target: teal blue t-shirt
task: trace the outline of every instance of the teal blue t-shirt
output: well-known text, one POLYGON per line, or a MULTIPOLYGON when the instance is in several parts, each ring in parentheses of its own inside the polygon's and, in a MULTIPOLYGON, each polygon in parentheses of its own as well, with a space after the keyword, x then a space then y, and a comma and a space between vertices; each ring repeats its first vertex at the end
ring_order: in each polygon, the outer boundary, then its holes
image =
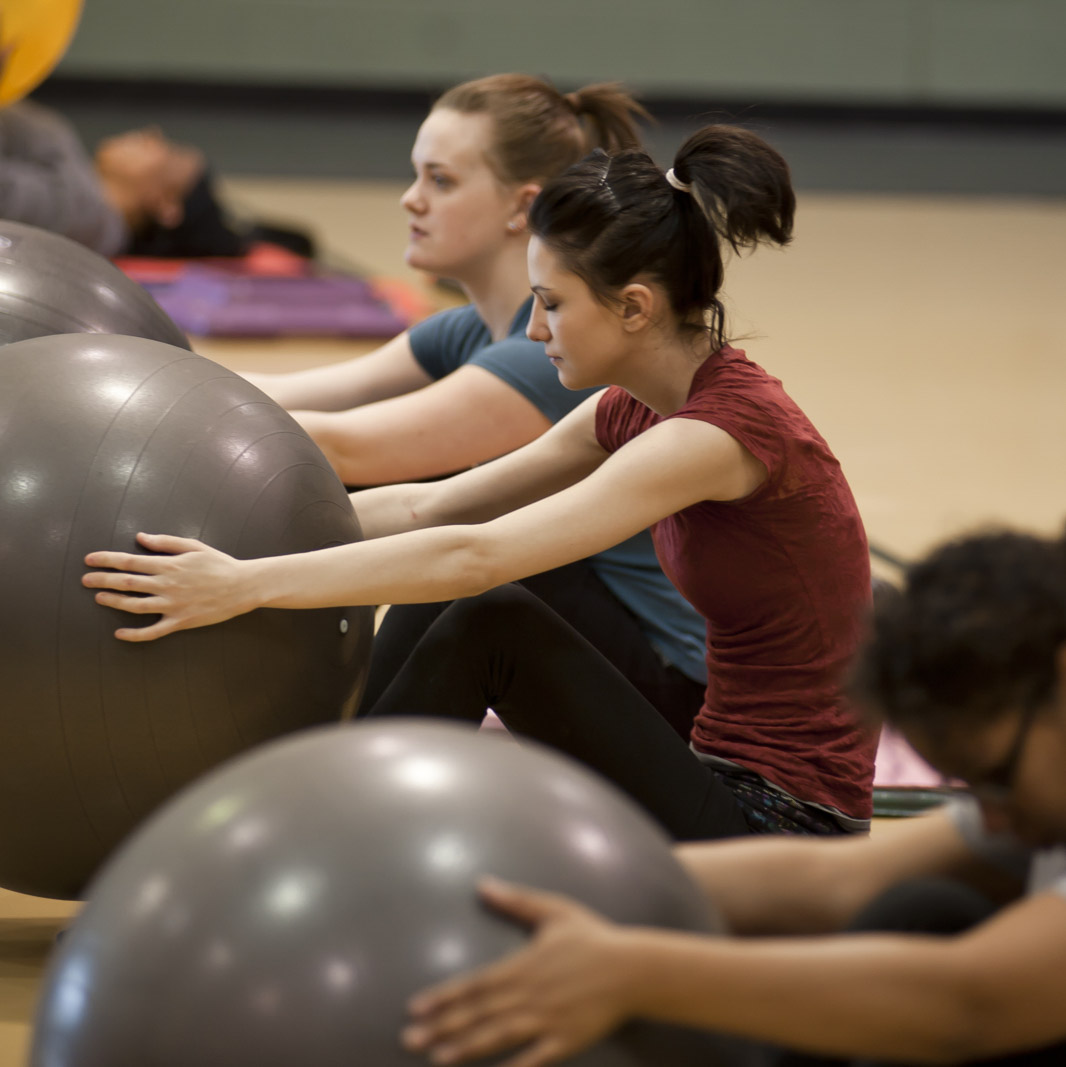
POLYGON ((421 368, 436 381, 464 365, 483 367, 524 396, 552 422, 556 422, 596 390, 592 389, 571 392, 559 383, 557 372, 546 356, 543 344, 529 340, 525 333, 532 307, 532 296, 518 310, 506 338, 493 343, 490 332, 472 305, 441 312, 411 328, 408 335, 411 349, 421 368))
MULTIPOLYGON (((496 342, 472 305, 440 312, 411 328, 407 337, 417 363, 435 381, 465 365, 481 366, 515 389, 555 423, 598 389, 569 390, 560 383, 555 368, 547 358, 543 344, 529 340, 524 334, 532 308, 532 296, 517 312, 506 338, 496 342)), ((659 565, 649 531, 645 531, 589 559, 593 569, 610 591, 636 616, 646 636, 659 655, 691 679, 706 683, 706 623, 670 582, 659 565)))

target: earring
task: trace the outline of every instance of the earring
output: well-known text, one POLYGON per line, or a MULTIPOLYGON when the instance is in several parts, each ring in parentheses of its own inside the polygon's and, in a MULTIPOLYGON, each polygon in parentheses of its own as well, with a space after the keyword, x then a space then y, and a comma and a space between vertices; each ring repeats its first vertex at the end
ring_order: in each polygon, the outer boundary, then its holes
POLYGON ((508 231, 513 233, 518 232, 519 227, 517 223, 513 220, 507 223, 507 227, 508 231))

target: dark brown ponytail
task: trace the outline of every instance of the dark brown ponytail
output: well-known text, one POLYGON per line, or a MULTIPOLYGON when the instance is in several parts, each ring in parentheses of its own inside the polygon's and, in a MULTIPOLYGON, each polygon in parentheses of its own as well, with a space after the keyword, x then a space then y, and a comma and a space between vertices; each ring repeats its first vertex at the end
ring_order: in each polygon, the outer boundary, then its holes
POLYGON ((736 249, 766 241, 782 245, 790 241, 795 207, 788 166, 780 155, 758 136, 734 126, 709 126, 689 137, 676 156, 670 181, 648 155, 639 151, 623 151, 613 156, 598 150, 545 187, 529 213, 532 232, 542 239, 606 302, 637 275, 650 276, 665 289, 680 327, 708 333, 715 349, 725 344, 724 310, 718 296, 724 277, 721 241, 736 249))
POLYGON ((724 125, 711 125, 703 128, 688 138, 675 157, 673 172, 680 181, 691 185, 693 194, 720 238, 726 240, 735 250, 767 240, 782 246, 790 241, 795 209, 795 201, 788 165, 781 155, 758 136, 743 128, 724 125))

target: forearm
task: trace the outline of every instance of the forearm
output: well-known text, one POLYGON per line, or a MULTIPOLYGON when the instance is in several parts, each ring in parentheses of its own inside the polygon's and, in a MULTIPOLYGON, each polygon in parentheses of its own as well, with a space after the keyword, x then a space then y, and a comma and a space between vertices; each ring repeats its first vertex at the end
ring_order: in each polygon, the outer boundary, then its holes
POLYGON ((378 405, 369 405, 346 412, 293 411, 292 415, 314 441, 344 484, 351 486, 377 486, 400 482, 409 482, 446 475, 494 457, 497 453, 486 450, 476 434, 461 435, 458 442, 437 442, 417 424, 390 425, 390 420, 379 418, 378 405))
MULTIPOLYGON (((544 446, 543 438, 515 453, 441 480, 378 486, 349 494, 366 539, 438 526, 485 523, 547 497, 577 482, 587 472, 582 465, 559 468, 551 462, 530 461, 531 452, 544 446)), ((620 534, 594 550, 599 550, 625 538, 620 534)), ((594 458, 587 466, 594 466, 594 458)))
POLYGON ((739 934, 824 933, 843 928, 861 908, 891 886, 916 877, 943 876, 974 882, 974 856, 949 814, 942 811, 881 828, 868 835, 849 834, 834 838, 758 837, 736 841, 710 842, 678 846, 676 855, 724 915, 731 929, 739 934))
POLYGON ((878 936, 753 941, 703 938, 652 931, 636 931, 628 949, 634 975, 633 1014, 650 1019, 717 1030, 802 1051, 832 1056, 882 1058, 905 1063, 951 1063, 991 1055, 1003 1048, 995 1026, 989 1025, 990 1006, 952 958, 952 943, 944 939, 878 936))
POLYGON ((597 507, 579 523, 573 520, 582 495, 578 485, 522 509, 482 522, 472 513, 468 525, 455 525, 446 502, 464 497, 446 488, 479 474, 475 471, 423 487, 391 487, 354 496, 358 516, 363 497, 380 502, 367 521, 368 541, 314 552, 244 562, 240 601, 254 594, 253 607, 303 608, 365 604, 434 602, 472 596, 494 587, 582 559, 630 537, 644 526, 644 518, 629 516, 630 526, 622 523, 619 514, 597 507), (385 534, 384 527, 390 518, 406 532, 385 534))
MULTIPOLYGON (((443 480, 383 485, 353 492, 348 495, 366 540, 444 525, 471 525, 490 521, 537 498, 540 487, 522 493, 517 485, 494 488, 491 472, 486 468, 478 468, 443 480)), ((504 461, 495 461, 494 468, 504 461)))
POLYGON ((348 486, 385 484, 390 481, 406 481, 418 474, 403 478, 387 478, 378 476, 384 471, 384 463, 374 463, 377 456, 387 461, 387 443, 381 442, 371 449, 351 424, 353 412, 340 412, 320 410, 296 410, 286 403, 293 417, 316 444, 342 482, 348 486))
POLYGON ((250 374, 245 376, 287 410, 342 411, 414 391, 430 383, 430 377, 413 358, 405 332, 371 352, 338 362, 282 374, 250 374))
POLYGON ((365 540, 370 540, 432 526, 425 512, 424 501, 434 490, 434 483, 414 483, 381 486, 353 492, 349 496, 365 540))
POLYGON ((287 410, 339 411, 354 407, 366 402, 357 390, 340 388, 340 371, 336 365, 327 365, 308 369, 283 373, 247 373, 245 377, 287 410))
POLYGON ((495 559, 470 527, 444 527, 379 538, 320 551, 242 561, 239 598, 246 606, 297 609, 333 606, 434 602, 475 595, 518 575, 509 572, 521 568, 513 558, 495 559))
POLYGON ((843 838, 830 841, 801 837, 758 838, 679 845, 674 853, 707 894, 733 934, 748 935, 829 933, 844 926, 857 907, 845 890, 836 858, 839 849, 861 846, 861 842, 843 838))

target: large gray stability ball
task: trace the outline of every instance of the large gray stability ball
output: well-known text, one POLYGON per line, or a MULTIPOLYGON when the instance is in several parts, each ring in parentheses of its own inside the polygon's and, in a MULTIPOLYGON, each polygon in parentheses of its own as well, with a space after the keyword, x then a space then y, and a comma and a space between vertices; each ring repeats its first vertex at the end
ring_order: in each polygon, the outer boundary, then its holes
POLYGON ((138 530, 195 537, 240 558, 306 551, 356 541, 362 537, 345 490, 315 444, 285 411, 245 380, 207 359, 159 342, 115 335, 73 333, 18 342, 0 349, 0 674, 4 686, 0 720, 0 885, 28 894, 75 899, 106 855, 157 805, 201 773, 254 744, 300 728, 337 720, 351 710, 369 661, 372 609, 259 610, 216 626, 177 633, 152 643, 128 644, 113 637, 115 628, 154 620, 101 607, 81 584, 86 553, 100 549, 135 551, 138 530))
POLYGON ((141 336, 189 349, 188 339, 143 287, 131 279, 105 258, 75 241, 39 228, 7 220, 0 220, 0 345, 41 336, 80 332, 93 332, 141 336))
MULTIPOLYGON (((614 787, 572 760, 535 745, 480 734, 468 725, 394 718, 326 728, 264 746, 203 779, 165 808, 120 851, 90 888, 88 904, 63 939, 44 981, 29 1067, 412 1067, 427 1060, 400 1048, 409 996, 449 976, 500 958, 523 944, 527 930, 489 911, 476 897, 476 880, 485 873, 573 896, 617 921, 704 932, 716 929, 706 901, 672 854, 662 830, 614 787)), ((586 1067, 719 1067, 737 1064, 724 1040, 699 1031, 633 1023, 569 1063, 586 1067)))

